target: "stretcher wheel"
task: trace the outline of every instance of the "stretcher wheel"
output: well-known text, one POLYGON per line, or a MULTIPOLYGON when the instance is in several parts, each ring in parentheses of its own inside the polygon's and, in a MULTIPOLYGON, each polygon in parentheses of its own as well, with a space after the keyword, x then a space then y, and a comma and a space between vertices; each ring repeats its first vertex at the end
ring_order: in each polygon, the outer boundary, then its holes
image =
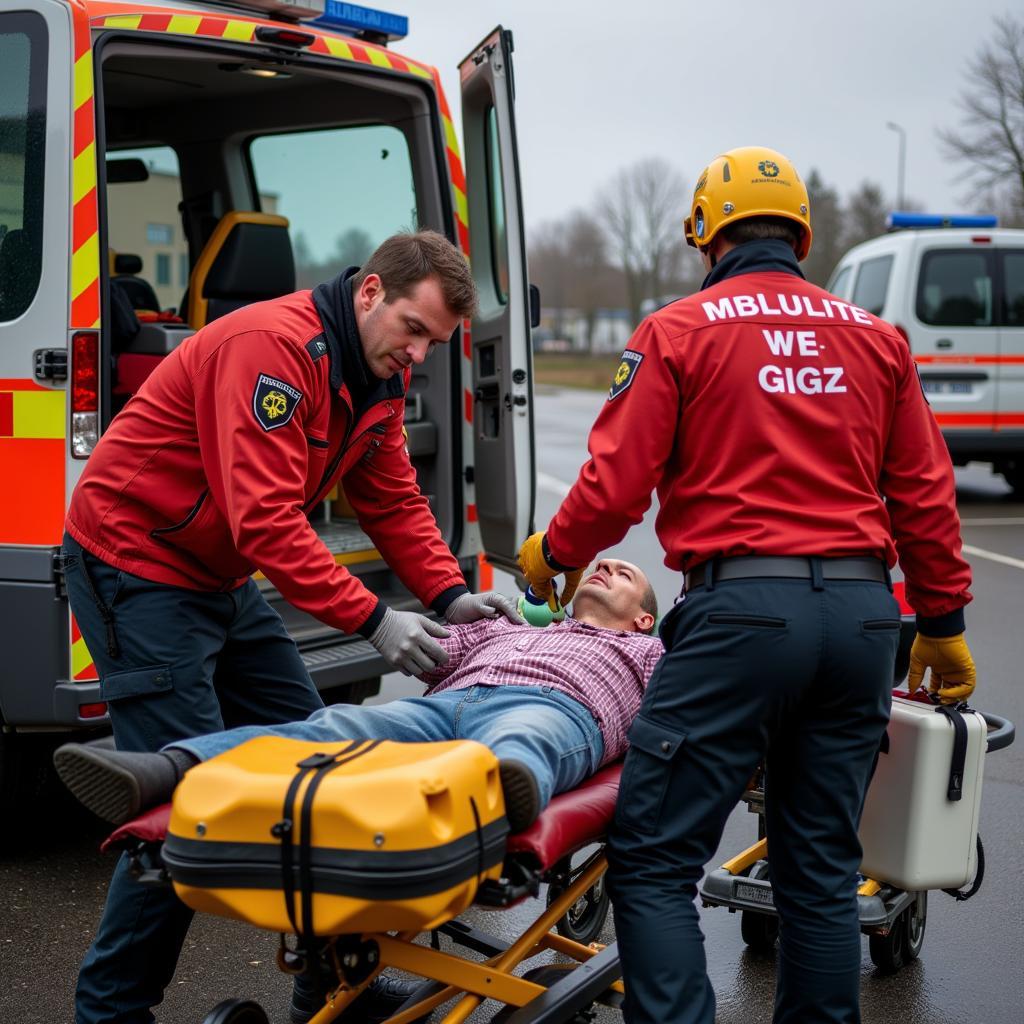
POLYGON ((778 938, 779 928, 778 918, 773 915, 746 910, 741 912, 741 935, 745 945, 758 952, 769 952, 774 950, 778 938))
MULTIPOLYGON (((556 923, 556 931, 564 937, 585 945, 595 941, 601 933, 606 920, 610 904, 610 899, 603 875, 576 901, 556 923)), ((566 890, 571 881, 571 876, 567 877, 567 873, 557 872, 556 879, 549 884, 547 892, 547 906, 551 906, 566 890)))
POLYGON ((869 940, 869 953, 872 961, 882 973, 894 973, 919 956, 923 944, 927 917, 927 892, 916 893, 916 898, 895 920, 887 935, 870 935, 869 940))
POLYGON ((204 1019, 203 1024, 269 1024, 268 1017, 258 1003, 250 1000, 228 999, 217 1005, 204 1019))

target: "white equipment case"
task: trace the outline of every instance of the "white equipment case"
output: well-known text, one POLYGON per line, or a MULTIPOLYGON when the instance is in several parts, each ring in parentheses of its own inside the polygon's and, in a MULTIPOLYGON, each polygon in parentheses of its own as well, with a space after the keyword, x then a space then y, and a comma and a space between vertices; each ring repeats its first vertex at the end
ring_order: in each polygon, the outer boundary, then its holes
POLYGON ((961 887, 974 876, 977 860, 977 837, 988 726, 982 716, 894 697, 891 718, 867 796, 859 835, 863 848, 862 875, 910 891, 961 887))

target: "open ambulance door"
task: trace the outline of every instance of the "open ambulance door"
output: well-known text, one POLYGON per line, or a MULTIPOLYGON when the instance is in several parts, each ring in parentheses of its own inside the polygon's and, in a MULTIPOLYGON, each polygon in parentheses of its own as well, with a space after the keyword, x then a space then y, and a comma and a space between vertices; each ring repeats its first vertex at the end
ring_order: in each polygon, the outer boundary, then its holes
POLYGON ((533 530, 535 471, 530 303, 515 128, 511 33, 498 27, 460 64, 471 267, 480 295, 480 311, 472 322, 471 343, 473 414, 473 461, 477 512, 483 548, 489 560, 497 566, 514 569, 520 544, 533 530))

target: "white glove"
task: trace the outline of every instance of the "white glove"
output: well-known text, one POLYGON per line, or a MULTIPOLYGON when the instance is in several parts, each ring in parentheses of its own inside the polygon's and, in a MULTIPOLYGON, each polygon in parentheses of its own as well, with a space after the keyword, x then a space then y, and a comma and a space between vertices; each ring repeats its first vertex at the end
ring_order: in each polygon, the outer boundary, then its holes
POLYGON ((369 641, 388 662, 407 675, 419 675, 445 663, 448 659, 448 652, 431 637, 445 638, 450 635, 443 626, 418 613, 394 610, 389 608, 378 626, 370 636, 369 641))
POLYGON ((461 595, 451 602, 445 612, 446 621, 451 624, 465 624, 484 618, 494 618, 501 614, 515 624, 522 624, 524 621, 518 613, 515 602, 494 590, 485 593, 475 594, 469 593, 461 595))

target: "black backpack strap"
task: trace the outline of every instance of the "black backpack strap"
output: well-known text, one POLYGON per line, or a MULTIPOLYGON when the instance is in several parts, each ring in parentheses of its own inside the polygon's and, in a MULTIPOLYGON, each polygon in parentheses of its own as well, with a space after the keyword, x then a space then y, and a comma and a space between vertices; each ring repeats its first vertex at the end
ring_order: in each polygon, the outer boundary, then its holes
POLYGON ((958 801, 962 799, 964 769, 966 756, 968 737, 967 727, 963 717, 963 711, 959 706, 943 705, 938 705, 935 709, 938 713, 943 714, 951 723, 954 729, 954 743, 947 789, 947 798, 951 801, 958 801))

